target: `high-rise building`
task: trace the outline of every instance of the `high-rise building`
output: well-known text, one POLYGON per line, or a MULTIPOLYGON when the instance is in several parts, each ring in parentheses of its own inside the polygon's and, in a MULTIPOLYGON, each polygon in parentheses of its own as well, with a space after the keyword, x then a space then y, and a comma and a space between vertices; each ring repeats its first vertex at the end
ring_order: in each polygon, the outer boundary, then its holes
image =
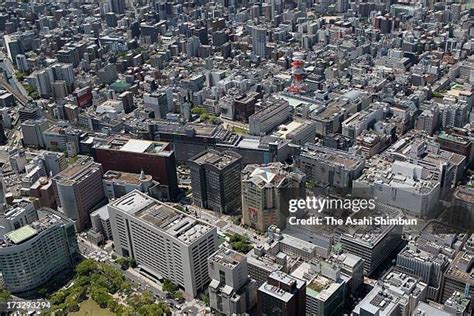
POLYGON ((193 191, 193 203, 203 208, 207 208, 220 213, 230 213, 241 207, 241 190, 240 177, 242 157, 238 154, 232 151, 227 151, 221 152, 210 149, 199 154, 191 158, 188 162, 191 172, 191 180, 193 191))
POLYGON ((125 0, 108 0, 109 8, 111 11, 117 14, 124 14, 125 12, 125 0))
POLYGON ((208 261, 209 273, 211 280, 209 287, 209 296, 211 309, 215 310, 224 315, 244 314, 250 311, 256 303, 257 289, 256 281, 249 277, 247 266, 247 258, 243 255, 233 250, 223 247, 209 257, 208 261))
POLYGON ((423 282, 427 284, 427 298, 434 301, 437 301, 442 281, 442 276, 449 263, 448 256, 438 251, 440 250, 423 241, 420 236, 417 241, 410 241, 408 245, 397 255, 396 268, 405 273, 415 276, 420 277, 423 282))
POLYGON ((262 27, 255 27, 253 28, 252 29, 252 50, 253 54, 260 57, 264 59, 267 57, 266 36, 267 31, 266 28, 262 27))
POLYGON ((136 190, 108 204, 112 233, 116 251, 119 255, 135 259, 143 272, 153 279, 167 279, 184 289, 185 293, 196 297, 199 290, 206 289, 209 281, 207 259, 217 248, 217 229, 192 217, 188 216, 174 208, 150 197, 143 193, 136 190))
POLYGON ((0 244, 0 277, 6 289, 14 293, 27 291, 35 289, 43 284, 55 275, 68 268, 72 268, 79 253, 73 222, 60 213, 49 209, 42 209, 38 211, 39 219, 31 223, 21 227, 2 236, 0 244))
MULTIPOLYGON (((170 90, 169 93, 162 93, 148 94, 144 94, 144 98, 143 100, 145 108, 150 108, 153 112, 156 119, 162 119, 166 118, 166 114, 171 111, 172 104, 169 103, 170 99, 169 95, 171 92, 170 90)), ((171 103, 172 103, 172 95, 171 97, 171 103)))
POLYGON ((267 316, 275 315, 290 316, 288 315, 301 316, 306 315, 306 282, 302 280, 280 271, 275 271, 270 274, 267 281, 259 287, 257 297, 257 315, 267 316))
POLYGON ((18 110, 20 122, 23 122, 27 120, 33 120, 40 119, 42 116, 42 112, 40 107, 33 103, 29 103, 22 107, 18 110))
POLYGON ((76 229, 79 233, 90 226, 90 212, 97 208, 106 201, 102 181, 102 166, 88 157, 80 157, 77 162, 67 168, 59 173, 54 177, 56 200, 57 204, 62 210, 67 217, 75 221, 76 229))
POLYGON ((16 59, 16 64, 19 70, 23 72, 28 72, 30 69, 25 55, 21 54, 19 54, 15 57, 16 59))
POLYGON ((5 47, 6 47, 9 59, 14 63, 16 62, 16 56, 24 53, 24 47, 23 47, 21 39, 18 37, 9 35, 5 35, 4 38, 5 47))
POLYGON ((113 137, 104 143, 98 144, 94 147, 94 156, 96 161, 102 164, 104 171, 113 170, 139 174, 143 171, 146 175, 151 175, 153 180, 159 181, 161 193, 164 199, 176 200, 178 192, 176 165, 175 154, 169 143, 117 137, 113 137))
POLYGON ((3 122, 0 121, 0 145, 5 145, 7 142, 7 138, 6 136, 4 127, 3 122))
POLYGON ((32 120, 28 120, 21 123, 22 134, 23 138, 23 144, 26 146, 30 146, 40 148, 45 148, 45 144, 43 132, 48 128, 48 124, 47 120, 43 118, 43 119, 32 120))
POLYGON ((34 87, 37 92, 41 97, 48 98, 51 96, 52 88, 51 84, 54 78, 51 68, 35 71, 27 77, 28 83, 34 87))
POLYGON ((286 227, 286 220, 289 215, 289 199, 305 198, 305 175, 297 168, 279 163, 271 163, 264 165, 247 165, 242 172, 242 207, 243 223, 253 228, 263 232, 267 230, 270 225, 275 225, 281 228, 286 227))

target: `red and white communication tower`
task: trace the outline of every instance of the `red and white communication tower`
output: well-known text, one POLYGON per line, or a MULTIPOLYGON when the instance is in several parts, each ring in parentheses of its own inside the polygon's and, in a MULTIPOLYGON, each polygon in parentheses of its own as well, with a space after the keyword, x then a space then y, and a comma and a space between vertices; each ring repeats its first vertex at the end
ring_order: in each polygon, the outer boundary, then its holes
POLYGON ((291 64, 292 68, 292 83, 288 89, 289 92, 294 93, 301 93, 305 91, 305 88, 303 82, 305 72, 304 67, 303 55, 300 53, 295 53, 292 60, 293 60, 291 64))

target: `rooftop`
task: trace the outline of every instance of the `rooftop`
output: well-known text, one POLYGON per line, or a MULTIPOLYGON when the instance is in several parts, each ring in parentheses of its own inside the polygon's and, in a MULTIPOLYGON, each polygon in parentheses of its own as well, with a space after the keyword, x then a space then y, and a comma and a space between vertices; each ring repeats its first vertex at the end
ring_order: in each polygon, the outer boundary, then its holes
POLYGON ((90 157, 81 156, 75 163, 59 173, 54 177, 55 181, 63 185, 71 185, 80 182, 86 178, 92 173, 102 168, 99 163, 95 163, 90 157))
POLYGON ((130 184, 139 185, 144 181, 150 181, 153 179, 150 175, 131 173, 112 170, 108 170, 103 176, 104 181, 122 182, 125 183, 130 184))
POLYGON ((212 262, 218 263, 225 266, 233 268, 246 259, 247 258, 243 255, 231 249, 226 248, 222 247, 217 250, 208 260, 212 262))
POLYGON ((28 225, 27 225, 18 229, 7 234, 6 235, 7 238, 11 240, 14 244, 19 244, 24 241, 34 236, 38 233, 38 231, 32 227, 28 225))
POLYGON ((150 225, 187 244, 191 243, 198 238, 212 229, 213 227, 208 224, 201 222, 194 218, 185 214, 169 205, 154 199, 136 189, 128 194, 108 204, 110 206, 116 208, 145 223, 150 225))
POLYGON ((232 151, 227 151, 221 152, 214 150, 207 150, 191 158, 190 161, 195 163, 199 165, 209 165, 221 170, 241 160, 242 157, 238 154, 232 151))
POLYGON ((313 144, 308 144, 301 150, 301 156, 306 157, 310 159, 314 159, 323 161, 333 166, 338 166, 351 170, 359 168, 361 165, 365 164, 365 160, 363 156, 336 149, 313 144))

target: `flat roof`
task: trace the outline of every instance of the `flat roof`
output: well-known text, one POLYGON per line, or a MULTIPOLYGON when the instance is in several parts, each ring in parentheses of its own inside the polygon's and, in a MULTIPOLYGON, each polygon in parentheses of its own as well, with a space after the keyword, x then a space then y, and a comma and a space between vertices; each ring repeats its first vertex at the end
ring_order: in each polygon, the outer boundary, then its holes
POLYGON ((124 151, 140 153, 146 152, 152 144, 154 142, 144 140, 132 139, 130 139, 127 143, 120 148, 120 151, 124 151))
POLYGON ((14 244, 18 244, 34 236, 38 233, 38 231, 32 227, 28 225, 27 225, 18 229, 7 234, 6 235, 14 244))

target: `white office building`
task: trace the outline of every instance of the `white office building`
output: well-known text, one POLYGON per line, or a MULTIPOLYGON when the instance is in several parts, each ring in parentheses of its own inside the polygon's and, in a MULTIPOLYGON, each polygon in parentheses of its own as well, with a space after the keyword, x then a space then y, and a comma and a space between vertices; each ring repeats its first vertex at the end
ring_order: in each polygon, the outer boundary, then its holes
POLYGON ((210 279, 208 273, 207 259, 217 248, 217 231, 216 227, 211 226, 185 214, 170 206, 152 198, 136 190, 108 204, 110 218, 115 249, 119 255, 135 259, 142 272, 152 278, 159 280, 167 279, 184 289, 185 293, 195 297, 199 291, 206 288, 210 279))

